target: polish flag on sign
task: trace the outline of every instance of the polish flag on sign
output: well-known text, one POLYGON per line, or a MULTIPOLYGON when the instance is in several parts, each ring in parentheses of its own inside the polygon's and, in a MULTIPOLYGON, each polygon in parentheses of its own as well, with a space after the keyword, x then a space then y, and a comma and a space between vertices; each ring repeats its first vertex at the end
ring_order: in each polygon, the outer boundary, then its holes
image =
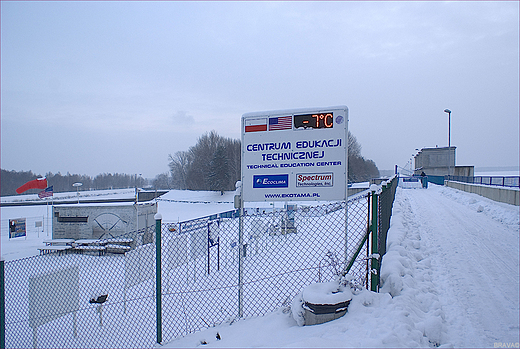
POLYGON ((267 120, 266 116, 261 118, 257 118, 247 119, 245 121, 245 132, 250 132, 267 131, 267 120))
POLYGON ((47 180, 44 176, 43 178, 38 178, 34 180, 28 182, 16 189, 16 192, 19 194, 31 189, 45 189, 47 186, 47 180))

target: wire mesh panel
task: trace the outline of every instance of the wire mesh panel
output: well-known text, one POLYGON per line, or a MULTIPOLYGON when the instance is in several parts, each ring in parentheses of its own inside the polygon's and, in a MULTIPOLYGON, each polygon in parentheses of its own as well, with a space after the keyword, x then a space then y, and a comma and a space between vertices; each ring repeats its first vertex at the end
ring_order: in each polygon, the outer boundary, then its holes
POLYGON ((163 329, 163 339, 167 341, 225 321, 232 321, 238 313, 238 219, 214 216, 175 224, 170 223, 162 225, 162 239, 163 329))
POLYGON ((6 339, 6 347, 15 348, 38 347, 70 348, 89 347, 110 348, 153 347, 155 339, 155 299, 154 294, 155 274, 150 275, 145 269, 155 264, 155 246, 151 244, 133 246, 131 251, 126 253, 110 253, 102 254, 98 251, 62 254, 52 253, 5 263, 6 339))
POLYGON ((369 194, 349 200, 348 204, 349 252, 349 262, 353 262, 352 266, 349 271, 349 274, 353 275, 356 281, 361 285, 368 287, 369 283, 368 263, 369 245, 368 235, 369 231, 369 210, 370 194, 369 194), (356 256, 356 251, 359 254, 356 256))
MULTIPOLYGON (((345 210, 343 203, 336 203, 306 209, 277 211, 264 215, 248 216, 244 218, 244 241, 247 247, 244 259, 244 300, 243 313, 245 317, 262 315, 290 303, 305 285, 318 281, 320 263, 328 254, 334 257, 335 261, 344 267, 346 256, 345 210)), ((321 272, 321 280, 330 281, 330 273, 321 272)))
POLYGON ((379 196, 378 205, 378 250, 380 255, 383 256, 386 252, 386 247, 387 233, 389 229, 392 211, 393 203, 398 181, 396 176, 386 187, 385 186, 379 196))
MULTIPOLYGON (((242 217, 242 249, 239 245, 240 219, 232 215, 207 217, 186 222, 162 224, 163 258, 163 339, 167 341, 224 322, 233 322, 240 314, 245 317, 262 315, 288 304, 309 283, 330 281, 344 270, 347 261, 351 259, 366 233, 368 212, 368 197, 364 196, 348 202, 348 235, 345 229, 345 202, 339 202, 316 206, 304 206, 269 212, 252 212, 242 217)), ((352 269, 360 283, 366 283, 367 268, 366 259, 366 245, 352 269)))

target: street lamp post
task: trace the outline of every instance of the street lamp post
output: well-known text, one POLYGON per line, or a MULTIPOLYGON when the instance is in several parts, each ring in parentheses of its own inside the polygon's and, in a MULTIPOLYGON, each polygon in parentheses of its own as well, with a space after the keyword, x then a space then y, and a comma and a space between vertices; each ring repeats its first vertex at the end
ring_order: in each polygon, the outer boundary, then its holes
POLYGON ((77 191, 77 195, 78 203, 79 205, 79 187, 83 185, 81 182, 77 182, 72 184, 74 185, 72 186, 76 187, 77 191))
POLYGON ((447 112, 449 117, 448 126, 448 152, 449 150, 448 157, 448 176, 450 175, 451 163, 451 110, 449 109, 445 109, 444 111, 446 114, 447 112))
POLYGON ((450 149, 451 145, 451 110, 447 109, 445 109, 444 112, 448 113, 449 117, 448 128, 448 146, 450 149))
MULTIPOLYGON (((138 192, 137 180, 137 176, 139 175, 135 174, 135 189, 136 215, 136 232, 140 231, 139 230, 139 220, 138 205, 139 203, 138 198, 139 190, 138 192)), ((139 174, 140 177, 143 174, 139 174)))

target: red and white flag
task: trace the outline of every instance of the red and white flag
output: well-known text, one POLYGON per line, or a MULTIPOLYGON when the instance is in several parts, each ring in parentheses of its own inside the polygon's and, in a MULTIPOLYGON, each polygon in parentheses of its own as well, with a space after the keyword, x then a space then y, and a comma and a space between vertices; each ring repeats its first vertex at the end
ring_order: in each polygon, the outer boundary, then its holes
POLYGON ((256 118, 246 119, 245 122, 245 132, 250 132, 267 131, 267 118, 265 117, 259 117, 261 118, 256 118))

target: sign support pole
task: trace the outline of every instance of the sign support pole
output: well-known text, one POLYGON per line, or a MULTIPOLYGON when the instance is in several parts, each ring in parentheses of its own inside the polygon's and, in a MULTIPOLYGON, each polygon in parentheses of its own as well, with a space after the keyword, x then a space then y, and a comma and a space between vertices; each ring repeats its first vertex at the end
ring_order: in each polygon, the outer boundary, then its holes
POLYGON ((243 317, 243 275, 244 253, 243 240, 244 218, 244 211, 243 192, 242 185, 240 192, 240 203, 239 210, 240 208, 239 225, 238 248, 239 258, 238 263, 239 261, 239 270, 238 281, 239 285, 238 290, 238 317, 241 318, 243 317))
POLYGON ((0 258, 0 348, 3 349, 5 348, 5 287, 4 260, 0 258))
MULTIPOLYGON (((345 150, 344 166, 345 176, 345 211, 344 215, 345 219, 344 223, 345 227, 345 266, 349 265, 348 264, 348 149, 348 126, 347 128, 347 132, 344 146, 345 150)), ((349 118, 348 115, 348 109, 345 116, 345 123, 349 124, 348 123, 349 118)))
POLYGON ((378 239, 378 195, 376 191, 372 191, 372 222, 371 227, 372 233, 371 248, 372 246, 371 253, 371 291, 378 292, 379 286, 379 262, 378 239))
POLYGON ((159 212, 154 217, 156 221, 156 324, 157 328, 156 333, 156 340, 159 345, 162 341, 162 301, 161 268, 161 224, 162 216, 159 212))

